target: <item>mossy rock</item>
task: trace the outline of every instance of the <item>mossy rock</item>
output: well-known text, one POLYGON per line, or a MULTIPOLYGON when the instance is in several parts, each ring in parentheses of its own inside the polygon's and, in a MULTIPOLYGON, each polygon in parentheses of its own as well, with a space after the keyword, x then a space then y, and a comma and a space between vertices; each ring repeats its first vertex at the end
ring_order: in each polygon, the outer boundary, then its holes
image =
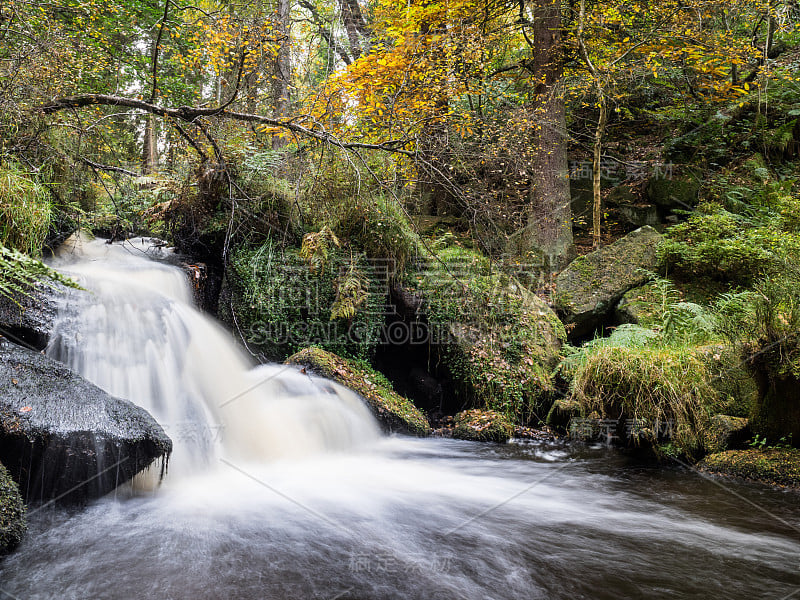
POLYGON ((707 472, 746 479, 779 486, 796 488, 800 487, 800 450, 794 449, 749 449, 745 450, 731 450, 710 455, 699 464, 700 469, 707 472))
POLYGON ((455 417, 455 428, 453 432, 453 438, 472 441, 505 443, 511 438, 514 428, 510 421, 502 414, 496 411, 488 410, 473 409, 458 413, 455 417))
POLYGON ((690 210, 697 204, 701 183, 699 176, 693 173, 689 173, 673 177, 654 177, 649 181, 646 191, 646 196, 649 201, 665 211, 680 210, 690 210))
POLYGON ((546 424, 555 429, 563 432, 567 430, 570 422, 573 418, 579 417, 581 413, 580 403, 568 397, 563 397, 556 399, 546 417, 546 424))
POLYGON ((420 436, 425 436, 431 434, 431 428, 424 414, 408 399, 398 394, 394 391, 390 382, 381 374, 362 361, 348 360, 330 352, 313 347, 302 350, 288 358, 285 363, 307 367, 318 374, 333 380, 361 395, 384 430, 388 432, 397 432, 420 436))
POLYGON ((26 510, 18 487, 2 464, 0 464, 0 556, 10 553, 21 541, 26 529, 26 523, 25 518, 26 510))
POLYGON ((663 237, 652 227, 646 226, 632 232, 610 245, 576 259, 557 276, 555 298, 557 311, 571 330, 570 338, 579 338, 590 334, 603 325, 625 293, 645 283, 650 277, 649 272, 657 268, 656 249, 663 237))
POLYGON ((419 298, 418 318, 427 322, 431 335, 431 349, 455 385, 455 392, 461 405, 497 410, 514 420, 525 421, 544 406, 554 389, 551 372, 559 362, 561 349, 566 337, 564 327, 550 307, 513 277, 499 268, 478 252, 455 246, 442 249, 429 261, 415 272, 407 274, 402 286, 403 297, 419 298))
POLYGON ((615 320, 619 323, 628 323, 646 325, 653 319, 663 301, 662 295, 658 293, 658 288, 652 283, 647 284, 634 288, 626 292, 616 306, 615 311, 615 320))
POLYGON ((731 346, 719 344, 700 346, 697 350, 709 369, 711 377, 710 384, 718 393, 720 409, 724 414, 736 417, 747 418, 751 416, 758 397, 758 388, 756 380, 746 366, 739 352, 731 346))
POLYGON ((726 450, 741 449, 751 437, 751 432, 747 419, 720 414, 712 417, 709 426, 704 432, 704 448, 711 454, 722 452, 726 450))

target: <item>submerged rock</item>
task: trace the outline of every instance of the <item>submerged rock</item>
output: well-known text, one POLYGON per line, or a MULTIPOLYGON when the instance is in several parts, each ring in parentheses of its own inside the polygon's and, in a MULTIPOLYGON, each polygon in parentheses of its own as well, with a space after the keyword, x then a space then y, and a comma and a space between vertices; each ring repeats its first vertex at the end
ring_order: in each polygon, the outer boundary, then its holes
POLYGON ((287 363, 306 367, 318 374, 333 380, 361 395, 385 431, 405 433, 421 436, 429 435, 431 430, 428 420, 412 402, 396 393, 387 379, 381 374, 360 361, 350 361, 330 352, 314 347, 304 349, 288 358, 287 363))
POLYGON ((632 232, 610 245, 574 260, 556 277, 556 306, 565 324, 572 327, 570 338, 579 338, 591 334, 603 325, 605 320, 626 292, 646 282, 651 276, 647 273, 657 267, 656 248, 663 237, 654 229, 646 226, 632 232))
POLYGON ((771 449, 730 450, 708 456, 699 464, 699 468, 704 471, 716 474, 742 478, 778 486, 796 488, 800 487, 800 450, 794 449, 771 449))
POLYGON ((510 421, 501 413, 490 410, 473 409, 458 413, 455 417, 455 428, 453 432, 453 438, 472 441, 505 443, 513 436, 514 428, 510 421))
POLYGON ((17 485, 8 473, 4 466, 0 463, 0 556, 7 554, 15 548, 21 541, 26 530, 25 507, 17 485))
POLYGON ((60 364, 42 355, 0 339, 0 459, 20 486, 20 490, 27 501, 55 499, 71 502, 102 496, 128 480, 160 458, 166 460, 172 449, 172 442, 148 412, 130 402, 113 397, 60 364))

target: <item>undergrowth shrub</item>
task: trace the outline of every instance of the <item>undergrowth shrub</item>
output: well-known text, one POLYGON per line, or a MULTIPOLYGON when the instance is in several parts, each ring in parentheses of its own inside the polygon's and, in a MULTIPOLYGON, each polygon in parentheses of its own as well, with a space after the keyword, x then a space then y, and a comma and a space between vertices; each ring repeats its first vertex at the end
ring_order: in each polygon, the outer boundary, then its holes
POLYGON ((26 172, 15 163, 7 162, 0 165, 0 243, 10 248, 16 249, 32 256, 40 255, 50 225, 51 209, 50 196, 45 186, 38 182, 34 175, 26 172))

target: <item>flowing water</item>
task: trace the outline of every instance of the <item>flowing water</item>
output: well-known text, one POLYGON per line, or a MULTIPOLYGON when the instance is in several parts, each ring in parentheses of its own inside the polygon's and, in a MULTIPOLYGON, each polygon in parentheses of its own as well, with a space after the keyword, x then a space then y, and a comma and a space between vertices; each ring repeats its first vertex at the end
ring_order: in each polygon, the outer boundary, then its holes
POLYGON ((160 487, 147 493, 122 490, 83 509, 32 508, 28 535, 20 549, 0 563, 0 598, 346 599, 621 598, 800 598, 800 519, 797 493, 706 479, 690 471, 652 468, 603 448, 533 444, 482 445, 450 440, 382 437, 359 401, 339 386, 278 366, 251 367, 224 332, 190 307, 180 271, 139 257, 140 248, 83 243, 79 256, 62 257, 61 268, 76 274, 93 293, 91 300, 64 307, 61 329, 48 351, 111 392, 128 397, 150 410, 176 442, 176 464, 160 487))

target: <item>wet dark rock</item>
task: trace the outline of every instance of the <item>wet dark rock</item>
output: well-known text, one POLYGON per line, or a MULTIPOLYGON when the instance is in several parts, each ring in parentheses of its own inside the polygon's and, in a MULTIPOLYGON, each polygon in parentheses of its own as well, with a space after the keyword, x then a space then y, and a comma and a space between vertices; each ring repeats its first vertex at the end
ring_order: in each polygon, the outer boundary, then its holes
POLYGON ((651 276, 647 273, 657 267, 656 248, 663 237, 651 227, 646 226, 632 232, 610 245, 576 259, 556 277, 556 309, 567 327, 571 326, 570 337, 574 339, 589 335, 602 326, 626 292, 645 283, 651 276))
POLYGON ((0 334, 21 343, 41 350, 46 346, 57 316, 59 299, 68 288, 58 283, 53 283, 50 285, 40 284, 30 288, 27 294, 17 294, 12 298, 0 296, 0 334))
POLYGON ((8 473, 4 466, 0 463, 0 556, 7 554, 15 548, 21 541, 26 530, 25 507, 17 485, 8 473))
POLYGON ((161 458, 164 466, 173 444, 154 419, 143 409, 127 401, 113 397, 60 364, 40 354, 12 344, 6 340, 0 340, 0 459, 18 484, 25 501, 56 499, 66 502, 77 502, 106 494, 161 458))

